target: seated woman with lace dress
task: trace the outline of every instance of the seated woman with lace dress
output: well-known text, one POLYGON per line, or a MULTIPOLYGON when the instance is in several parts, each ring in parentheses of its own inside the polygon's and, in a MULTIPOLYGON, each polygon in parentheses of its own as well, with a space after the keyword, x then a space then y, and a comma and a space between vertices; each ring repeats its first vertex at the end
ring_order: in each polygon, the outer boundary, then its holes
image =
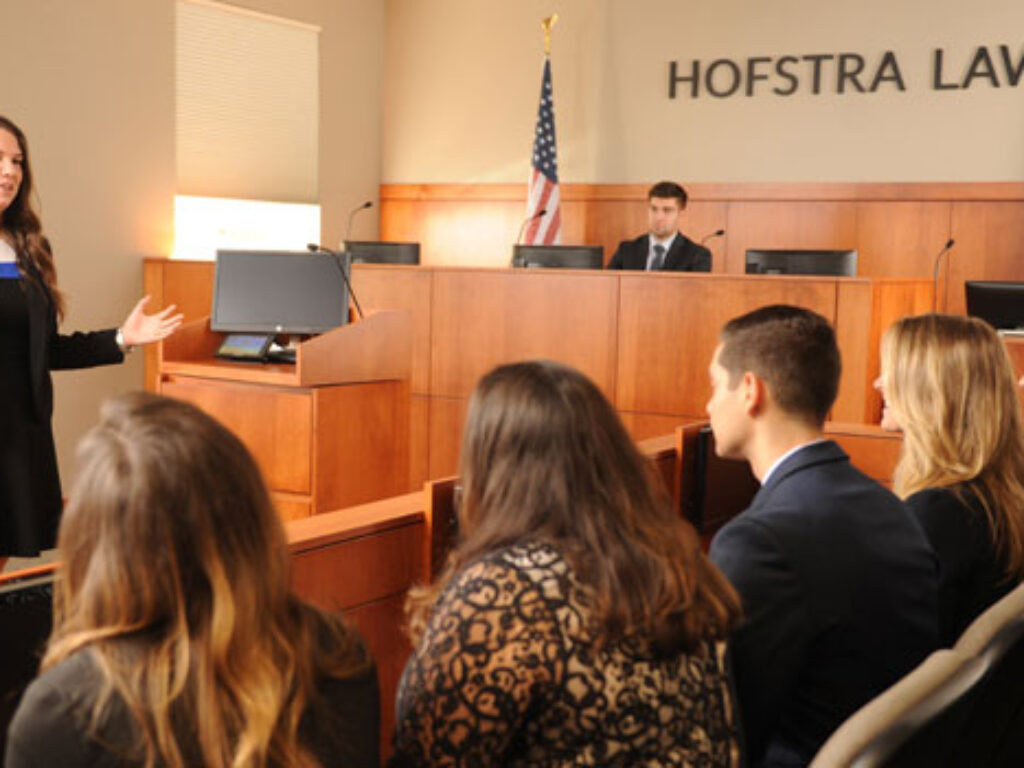
POLYGON ((678 516, 612 409, 595 385, 574 370, 546 361, 502 366, 481 379, 471 399, 462 447, 459 539, 437 583, 410 595, 409 624, 418 642, 400 685, 393 765, 493 764, 498 765, 735 765, 739 762, 738 732, 724 662, 724 640, 739 616, 739 597, 702 552, 695 530, 678 516))

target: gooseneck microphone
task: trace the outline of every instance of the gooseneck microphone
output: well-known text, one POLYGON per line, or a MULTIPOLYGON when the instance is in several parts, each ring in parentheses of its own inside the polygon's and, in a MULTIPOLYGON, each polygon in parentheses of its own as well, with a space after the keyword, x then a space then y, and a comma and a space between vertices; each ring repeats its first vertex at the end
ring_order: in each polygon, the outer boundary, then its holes
POLYGON ((345 236, 340 246, 341 250, 345 250, 346 248, 345 244, 349 239, 354 217, 358 213, 373 206, 373 202, 368 200, 354 208, 349 212, 345 236))
POLYGON ((345 284, 348 289, 360 320, 363 320, 364 315, 346 271, 342 263, 343 255, 317 244, 309 243, 306 248, 311 252, 318 253, 322 253, 331 257, 339 271, 345 284))
POLYGON ((522 223, 515 242, 517 245, 521 243, 522 237, 526 227, 535 220, 541 218, 547 213, 547 209, 545 208, 527 217, 522 223))
POLYGON ((700 245, 704 245, 707 240, 719 237, 725 234, 725 229, 719 229, 715 231, 704 236, 700 241, 700 245))
POLYGON ((934 314, 937 310, 937 301, 938 291, 939 273, 942 257, 954 247, 956 241, 951 237, 935 258, 933 276, 933 304, 932 311, 934 314))

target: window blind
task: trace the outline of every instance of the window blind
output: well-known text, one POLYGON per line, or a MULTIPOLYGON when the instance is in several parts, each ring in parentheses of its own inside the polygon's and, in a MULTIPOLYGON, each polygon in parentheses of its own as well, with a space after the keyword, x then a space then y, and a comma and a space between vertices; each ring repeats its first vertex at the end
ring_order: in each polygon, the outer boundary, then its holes
POLYGON ((318 202, 319 31, 316 27, 205 0, 178 0, 176 4, 176 135, 178 193, 188 195, 300 202, 318 202))

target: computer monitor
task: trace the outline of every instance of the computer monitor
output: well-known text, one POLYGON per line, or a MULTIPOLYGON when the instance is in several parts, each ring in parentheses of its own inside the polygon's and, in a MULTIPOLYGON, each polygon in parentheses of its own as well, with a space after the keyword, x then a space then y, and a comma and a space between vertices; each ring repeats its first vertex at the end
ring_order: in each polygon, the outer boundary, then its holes
POLYGON ((217 252, 211 320, 211 330, 228 333, 313 334, 324 332, 348 323, 349 305, 348 289, 340 271, 348 268, 346 255, 315 252, 247 251, 221 250, 217 252))
POLYGON ((415 265, 420 264, 420 243, 414 243, 371 241, 353 241, 345 240, 345 250, 353 263, 392 264, 415 265))
POLYGON ((968 315, 980 318, 999 330, 1024 330, 1024 282, 974 281, 966 281, 965 286, 966 307, 968 315))
POLYGON ((52 588, 53 578, 52 574, 17 580, 0 588, 0 672, 0 755, 5 752, 8 727, 24 691, 38 673, 39 666, 52 625, 52 588))
POLYGON ((857 250, 807 250, 785 249, 747 249, 746 254, 746 273, 768 275, 805 275, 856 276, 858 254, 857 250))
POLYGON ((599 270, 603 268, 603 246, 521 245, 514 245, 512 267, 530 267, 576 269, 590 269, 599 270))

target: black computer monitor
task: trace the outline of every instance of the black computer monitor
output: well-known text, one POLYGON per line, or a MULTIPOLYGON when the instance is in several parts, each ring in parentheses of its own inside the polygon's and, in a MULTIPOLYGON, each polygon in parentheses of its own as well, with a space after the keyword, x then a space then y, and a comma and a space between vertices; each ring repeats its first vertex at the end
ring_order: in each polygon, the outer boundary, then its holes
POLYGON ((1024 282, 974 281, 966 281, 965 286, 967 314, 977 317, 987 322, 998 330, 1024 330, 1024 282))
POLYGON ((514 245, 512 266, 573 269, 590 269, 599 270, 603 268, 603 246, 523 245, 514 245))
POLYGON ((52 574, 15 581, 0 588, 0 692, 0 754, 4 754, 8 727, 24 691, 38 673, 39 666, 52 625, 52 574))
POLYGON ((807 250, 785 249, 747 249, 746 254, 746 274, 856 276, 858 252, 854 250, 807 250))
POLYGON ((278 334, 313 334, 325 332, 348 322, 349 294, 340 270, 349 268, 345 254, 300 252, 220 250, 217 255, 210 329, 218 332, 278 334))
POLYGON ((353 263, 419 265, 420 261, 420 243, 414 243, 371 241, 353 241, 345 240, 345 250, 353 263))

